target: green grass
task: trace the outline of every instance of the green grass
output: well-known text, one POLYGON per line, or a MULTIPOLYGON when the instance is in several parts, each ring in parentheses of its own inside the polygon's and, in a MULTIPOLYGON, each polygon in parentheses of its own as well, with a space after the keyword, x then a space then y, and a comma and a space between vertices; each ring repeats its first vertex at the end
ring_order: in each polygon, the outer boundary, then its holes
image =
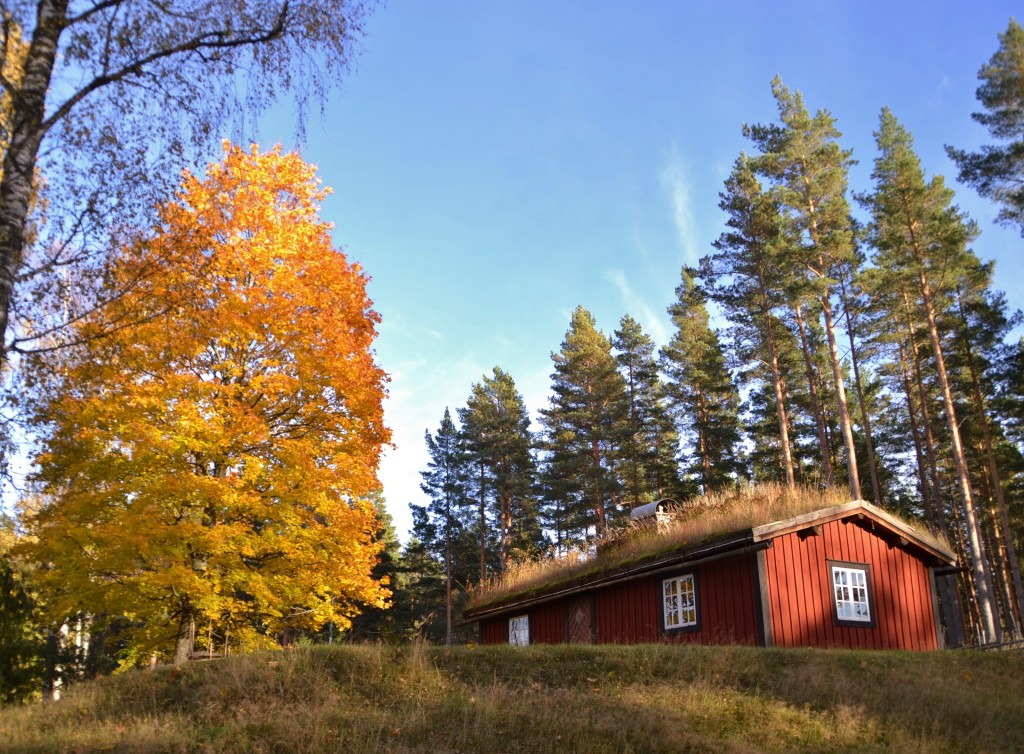
POLYGON ((293 650, 125 673, 72 688, 60 702, 0 710, 0 750, 15 752, 682 752, 1024 752, 1024 654, 964 652, 904 653, 656 645, 629 646, 467 647, 463 648, 354 646, 293 650))

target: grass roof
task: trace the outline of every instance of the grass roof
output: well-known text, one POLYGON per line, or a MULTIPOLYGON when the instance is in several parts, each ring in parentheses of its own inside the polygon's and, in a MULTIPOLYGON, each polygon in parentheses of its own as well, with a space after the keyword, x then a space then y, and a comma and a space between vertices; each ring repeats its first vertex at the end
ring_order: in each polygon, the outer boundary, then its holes
MULTIPOLYGON (((596 554, 586 550, 573 550, 566 554, 517 563, 510 563, 505 571, 471 590, 466 610, 473 610, 543 593, 557 587, 566 586, 590 576, 684 550, 725 535, 788 519, 825 508, 850 502, 849 492, 844 488, 817 489, 808 487, 789 488, 783 485, 769 483, 731 489, 702 496, 671 506, 669 521, 655 528, 633 523, 614 533, 597 548, 596 554)), ((919 522, 904 521, 927 538, 948 549, 942 538, 926 531, 919 522)))

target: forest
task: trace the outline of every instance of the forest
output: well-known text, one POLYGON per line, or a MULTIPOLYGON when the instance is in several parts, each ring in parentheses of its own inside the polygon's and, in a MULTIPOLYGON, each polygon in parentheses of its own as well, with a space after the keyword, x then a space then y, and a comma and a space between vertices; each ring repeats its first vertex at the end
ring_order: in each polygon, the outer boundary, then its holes
MULTIPOLYGON (((849 489, 849 495, 919 519, 950 540, 964 569, 958 588, 939 598, 963 610, 945 629, 953 645, 998 643, 1022 638, 1024 594, 1017 554, 1024 531, 1024 343, 1019 336, 1020 315, 991 284, 992 266, 970 248, 980 230, 960 209, 941 175, 929 175, 914 151, 913 137, 886 107, 879 116, 871 186, 848 186, 852 151, 843 149, 833 114, 810 108, 777 78, 772 83, 778 121, 743 126, 751 151, 739 154, 719 196, 728 226, 696 267, 683 267, 675 299, 667 308, 675 331, 661 349, 629 313, 608 336, 583 305, 576 309, 559 351, 552 353, 551 396, 535 430, 513 377, 497 366, 470 387, 465 405, 445 414, 425 439, 431 461, 421 476, 430 504, 413 507, 413 538, 399 558, 410 588, 431 606, 416 613, 432 638, 451 637, 451 621, 443 622, 444 607, 454 601, 456 614, 471 587, 500 577, 511 565, 591 546, 625 525, 633 507, 657 500, 685 501, 731 486, 766 482, 849 489)), ((979 72, 982 111, 973 115, 996 139, 1017 141, 973 154, 947 148, 963 180, 1001 205, 1001 220, 1022 227, 1024 31, 1012 21, 994 58, 979 72)))
MULTIPOLYGON (((749 150, 737 155, 719 196, 727 227, 698 265, 682 267, 674 300, 665 304, 675 331, 663 348, 627 313, 608 336, 585 306, 577 306, 552 364, 550 400, 534 424, 513 376, 497 365, 424 435, 430 462, 420 473, 429 504, 414 506, 411 538, 399 543, 376 472, 391 437, 383 412, 388 379, 373 349, 380 318, 366 292, 367 274, 336 245, 319 210, 330 189, 298 154, 223 141, 221 156, 201 173, 187 169, 226 123, 291 92, 301 112, 345 71, 366 10, 360 3, 263 4, 233 21, 238 0, 166 8, 123 0, 79 5, 41 0, 7 16, 1 33, 0 364, 3 369, 3 472, 22 451, 32 464, 15 513, 0 525, 0 701, 53 696, 64 683, 114 670, 306 643, 373 640, 473 641, 473 626, 458 625, 469 592, 530 562, 588 553, 626 527, 634 506, 665 499, 683 503, 720 490, 764 483, 840 490, 926 524, 951 542, 964 569, 939 598, 960 611, 943 626, 952 645, 997 645, 1024 640, 1024 587, 1017 555, 1024 537, 1024 343, 1021 316, 992 285, 992 266, 971 249, 979 230, 942 179, 920 164, 911 135, 887 108, 879 116, 871 186, 849 186, 852 157, 830 111, 807 106, 799 91, 772 80, 778 120, 742 126, 749 150), (240 98, 233 78, 251 67, 255 77, 240 98), (325 63, 306 68, 313 49, 325 63)), ((1012 19, 990 61, 981 68, 976 119, 994 141, 977 153, 947 147, 963 182, 1000 206, 1000 221, 1024 231, 1024 29, 1012 19)))

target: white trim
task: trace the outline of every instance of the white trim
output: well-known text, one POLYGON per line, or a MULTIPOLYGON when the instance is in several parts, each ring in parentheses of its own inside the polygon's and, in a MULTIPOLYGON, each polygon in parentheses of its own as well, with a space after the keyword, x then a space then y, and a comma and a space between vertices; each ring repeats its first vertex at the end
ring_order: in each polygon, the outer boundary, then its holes
POLYGON ((833 565, 831 567, 831 580, 837 620, 864 623, 870 623, 872 619, 870 606, 868 572, 867 567, 833 565))
POLYGON ((662 586, 663 623, 665 631, 697 626, 697 615, 696 588, 694 574, 690 573, 663 580, 662 586))
POLYGON ((528 615, 522 615, 509 618, 509 644, 515 646, 526 646, 530 644, 529 625, 529 619, 528 615))

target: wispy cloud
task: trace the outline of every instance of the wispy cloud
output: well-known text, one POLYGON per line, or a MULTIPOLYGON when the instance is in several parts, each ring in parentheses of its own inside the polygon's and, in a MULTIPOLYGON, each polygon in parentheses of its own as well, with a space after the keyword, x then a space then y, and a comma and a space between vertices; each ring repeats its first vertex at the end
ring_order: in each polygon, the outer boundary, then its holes
POLYGON ((663 344, 668 341, 668 330, 661 316, 660 312, 653 309, 645 298, 641 296, 633 289, 622 270, 618 269, 605 270, 604 278, 616 287, 627 311, 639 322, 656 343, 663 344))
POLYGON ((695 264, 699 257, 696 225, 691 206, 691 190, 688 180, 687 167, 673 142, 660 175, 660 181, 669 201, 678 242, 686 262, 695 264))

